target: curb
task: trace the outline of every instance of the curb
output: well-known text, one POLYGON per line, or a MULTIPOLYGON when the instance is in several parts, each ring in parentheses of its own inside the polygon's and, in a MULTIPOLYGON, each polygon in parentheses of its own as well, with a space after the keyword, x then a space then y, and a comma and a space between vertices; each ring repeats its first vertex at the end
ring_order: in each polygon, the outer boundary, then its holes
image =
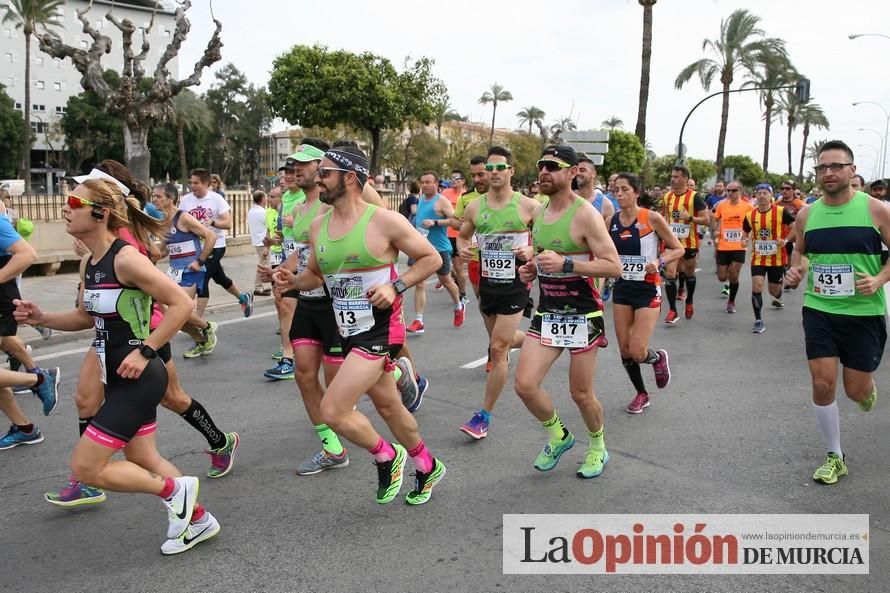
MULTIPOLYGON (((33 338, 24 341, 25 345, 30 345, 33 351, 36 352, 44 348, 60 345, 93 337, 95 333, 94 329, 87 329, 85 330, 70 332, 58 332, 54 331, 53 335, 49 340, 45 340, 38 335, 33 338)), ((232 311, 240 310, 240 304, 235 302, 231 303, 212 305, 208 305, 205 311, 205 316, 211 317, 232 311)), ((274 305, 274 298, 270 296, 268 297, 255 297, 254 304, 254 310, 265 309, 274 305)))

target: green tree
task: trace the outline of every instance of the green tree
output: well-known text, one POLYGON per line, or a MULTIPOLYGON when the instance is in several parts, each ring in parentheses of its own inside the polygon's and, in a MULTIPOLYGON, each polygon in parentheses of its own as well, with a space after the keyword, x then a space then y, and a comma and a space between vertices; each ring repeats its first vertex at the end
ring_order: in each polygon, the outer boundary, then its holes
POLYGON ((724 160, 724 168, 734 168, 734 177, 745 186, 750 188, 762 182, 766 179, 766 174, 760 165, 755 162, 749 155, 727 155, 724 160))
POLYGON ((531 135, 533 125, 540 127, 543 125, 543 119, 546 115, 545 111, 535 106, 528 106, 519 111, 516 115, 519 119, 519 124, 523 127, 527 125, 529 135, 531 135))
POLYGON ((768 170, 771 126, 777 116, 776 109, 776 98, 778 91, 774 88, 780 86, 794 84, 799 76, 795 68, 788 60, 778 55, 774 60, 767 61, 762 67, 749 75, 750 79, 743 84, 741 88, 752 87, 765 87, 758 91, 763 111, 763 118, 765 127, 764 134, 764 142, 762 167, 764 171, 768 170))
POLYGON ((24 120, 20 112, 15 109, 13 99, 6 94, 4 85, 0 84, 0 177, 7 178, 15 177, 21 162, 21 158, 24 146, 23 141, 25 130, 24 120))
POLYGON ((643 8, 643 22, 642 45, 641 74, 639 91, 638 114, 635 130, 635 134, 645 146, 646 140, 646 125, 651 65, 652 41, 652 27, 653 7, 658 0, 637 0, 643 8))
POLYGON ((408 176, 418 179, 424 171, 433 171, 441 176, 445 173, 444 166, 446 147, 444 143, 437 139, 422 127, 413 137, 408 149, 408 176))
POLYGON ((210 131, 213 126, 213 114, 205 102, 193 92, 186 89, 173 99, 173 110, 172 121, 176 128, 176 137, 180 170, 180 181, 185 182, 189 177, 189 169, 187 164, 185 140, 185 129, 210 131))
POLYGON ((561 136, 563 132, 577 130, 577 125, 570 116, 566 116, 559 119, 552 124, 549 129, 549 138, 547 138, 543 141, 557 142, 561 141, 561 136))
POLYGON ((466 121, 466 117, 453 110, 447 96, 439 100, 433 105, 434 115, 434 122, 436 129, 436 139, 441 140, 442 125, 449 121, 466 121))
POLYGON ((456 130, 449 132, 449 136, 446 140, 446 148, 445 157, 446 171, 457 169, 467 172, 469 166, 469 162, 472 157, 478 155, 485 155, 487 151, 484 134, 474 134, 466 133, 456 130))
MULTIPOLYGON (((94 92, 86 90, 79 94, 69 97, 65 113, 61 119, 61 126, 66 138, 68 161, 68 168, 73 171, 83 171, 85 163, 95 164, 105 159, 124 160, 123 132, 120 118, 108 113, 103 100, 94 92)), ((106 70, 103 74, 104 83, 111 89, 117 89, 120 84, 120 78, 116 71, 106 70)))
POLYGON ((50 28, 61 27, 59 8, 63 5, 63 0, 9 0, 9 4, 5 8, 2 23, 13 23, 16 29, 22 29, 25 41, 25 65, 24 82, 25 86, 24 107, 24 119, 26 123, 24 132, 22 153, 24 157, 22 175, 25 181, 25 192, 31 194, 31 129, 30 125, 31 117, 31 37, 40 29, 48 32, 50 28))
MULTIPOLYGON (((661 185, 666 187, 669 183, 671 172, 677 160, 677 156, 673 154, 669 155, 664 155, 648 160, 647 164, 651 172, 648 183, 661 185)), ((689 169, 691 178, 700 183, 716 174, 715 164, 711 160, 688 157, 685 160, 685 166, 689 169)))
POLYGON ((624 121, 614 114, 607 119, 601 122, 602 127, 611 131, 619 128, 623 128, 624 121))
POLYGON ((625 172, 639 174, 646 159, 646 151, 644 146, 634 134, 619 130, 615 130, 610 133, 609 144, 609 150, 605 156, 603 165, 597 169, 602 176, 607 177, 614 173, 625 172))
POLYGON ((675 88, 680 89, 696 75, 705 90, 709 90, 714 78, 718 77, 724 91, 716 159, 718 170, 722 165, 729 113, 729 91, 737 73, 752 74, 766 63, 781 58, 788 59, 784 43, 781 39, 766 37, 764 32, 759 26, 761 18, 743 9, 738 9, 732 13, 727 20, 722 20, 719 39, 704 39, 702 49, 711 51, 714 57, 702 58, 684 68, 675 79, 675 88))
POLYGON ((493 138, 495 126, 497 108, 499 103, 512 101, 513 97, 510 91, 506 90, 503 86, 495 82, 490 86, 490 90, 484 92, 482 96, 478 99, 478 103, 483 105, 492 104, 492 121, 489 139, 489 145, 493 144, 493 138))
POLYGON ((800 107, 798 115, 800 121, 803 125, 803 136, 799 164, 799 169, 797 178, 799 183, 803 181, 803 170, 809 136, 811 128, 827 129, 830 125, 828 120, 822 109, 818 104, 812 103, 806 103, 800 107))
POLYGON ((389 129, 400 129, 410 122, 430 123, 434 117, 434 106, 445 97, 444 85, 432 75, 433 60, 422 58, 406 66, 401 75, 387 58, 368 53, 356 54, 341 50, 332 51, 321 45, 309 46, 298 45, 275 59, 269 83, 270 103, 273 114, 303 127, 312 126, 335 127, 340 123, 368 131, 371 137, 371 173, 379 171, 382 131, 389 129))
POLYGON ((827 141, 827 139, 821 139, 819 140, 814 140, 806 150, 806 158, 814 162, 818 161, 818 156, 820 151, 822 147, 827 141))
POLYGON ((510 133, 505 138, 504 146, 511 151, 513 156, 514 180, 514 187, 520 187, 529 185, 531 181, 537 178, 538 173, 536 163, 540 157, 542 148, 538 138, 524 133, 510 133))

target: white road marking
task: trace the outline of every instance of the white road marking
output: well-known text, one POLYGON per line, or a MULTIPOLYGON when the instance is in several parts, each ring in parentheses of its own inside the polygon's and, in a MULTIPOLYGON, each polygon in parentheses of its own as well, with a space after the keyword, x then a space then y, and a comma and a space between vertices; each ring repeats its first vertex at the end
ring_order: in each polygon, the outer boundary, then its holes
MULTIPOLYGON (((87 352, 91 347, 82 347, 36 356, 33 357, 35 362, 39 362, 87 352)), ((262 313, 255 314, 248 318, 241 317, 218 322, 218 326, 223 326, 267 317, 277 315, 277 311, 271 311, 262 313)))
MULTIPOLYGON (((480 367, 488 362, 488 356, 475 360, 460 366, 460 368, 467 369, 471 369, 480 367)), ((520 350, 519 348, 512 348, 510 353, 520 350)))

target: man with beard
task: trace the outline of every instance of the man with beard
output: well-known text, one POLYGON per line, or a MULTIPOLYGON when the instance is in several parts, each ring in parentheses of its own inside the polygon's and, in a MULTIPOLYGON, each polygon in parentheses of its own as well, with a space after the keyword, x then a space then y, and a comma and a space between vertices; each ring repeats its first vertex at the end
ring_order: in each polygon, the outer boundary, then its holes
MULTIPOLYGON (((489 174, 485 169, 486 157, 478 155, 471 158, 470 163, 470 172, 473 183, 473 190, 465 193, 459 197, 454 214, 454 225, 459 229, 463 222, 465 211, 467 206, 482 195, 487 193, 489 188, 489 174)), ((478 252, 476 249, 471 259, 467 260, 468 272, 468 277, 478 303, 479 297, 480 266, 478 252)), ((471 247, 475 247, 475 241, 471 247)))
POLYGON ((615 211, 615 207, 609 199, 600 190, 596 188, 596 179, 597 173, 595 165, 590 157, 583 153, 578 156, 578 173, 576 177, 577 189, 577 194, 584 198, 592 204, 596 210, 603 215, 604 220, 609 220, 615 211))
POLYGON ((827 453, 826 460, 812 476, 815 481, 831 485, 848 472, 840 442, 839 409, 835 400, 839 360, 842 367, 844 391, 865 413, 872 409, 878 397, 873 375, 880 365, 886 340, 886 311, 884 285, 890 278, 890 267, 880 264, 881 244, 890 245, 890 211, 884 204, 862 192, 853 192, 849 180, 857 171, 852 150, 842 141, 828 141, 821 146, 815 168, 817 181, 824 193, 821 199, 801 209, 796 218, 797 247, 786 275, 786 282, 793 286, 806 282, 803 310, 803 324, 807 358, 812 379, 814 411, 827 453))
POLYGON ((344 359, 340 370, 327 387, 321 402, 321 420, 334 431, 373 454, 378 473, 377 503, 390 503, 400 491, 407 457, 412 457, 416 470, 415 487, 406 497, 407 504, 418 505, 428 502, 433 488, 445 474, 445 465, 431 455, 419 433, 416 421, 400 400, 392 374, 387 372, 404 343, 406 332, 402 312, 402 294, 411 286, 423 281, 443 264, 434 247, 397 212, 366 203, 361 194, 369 174, 367 156, 354 146, 340 146, 327 151, 317 172, 324 189, 324 200, 334 208, 313 220, 310 229, 311 252, 306 267, 298 277, 285 267, 274 274, 279 290, 311 291, 325 285, 332 299, 335 319, 341 339, 344 359), (387 442, 374 430, 368 418, 353 407, 366 392, 396 439, 395 443, 387 442), (400 278, 395 264, 400 250, 416 261, 413 266, 400 278))

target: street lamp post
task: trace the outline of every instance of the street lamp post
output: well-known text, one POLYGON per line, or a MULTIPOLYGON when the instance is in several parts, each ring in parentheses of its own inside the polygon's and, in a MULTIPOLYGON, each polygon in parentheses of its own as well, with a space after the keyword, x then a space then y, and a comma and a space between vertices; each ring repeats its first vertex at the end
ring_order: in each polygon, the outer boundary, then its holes
POLYGON ((872 105, 879 107, 885 115, 885 128, 882 155, 880 166, 880 174, 882 179, 885 177, 885 164, 887 156, 887 137, 890 132, 890 113, 882 104, 872 101, 858 101, 851 104, 854 106, 865 104, 872 105))
POLYGON ((879 33, 856 33, 854 34, 848 34, 848 38, 852 40, 862 37, 872 36, 875 37, 881 37, 886 39, 890 39, 890 35, 883 34, 879 33))
MULTIPOLYGON (((872 128, 858 128, 857 131, 864 131, 873 133, 877 135, 880 141, 880 153, 876 157, 875 161, 877 165, 879 160, 879 156, 884 153, 884 149, 886 138, 879 131, 872 128)), ((876 178, 880 171, 874 171, 874 175, 876 178)))
MULTIPOLYGON (((869 148, 874 150, 874 157, 875 163, 877 163, 881 154, 881 149, 870 144, 858 144, 857 147, 869 148)), ((877 171, 873 169, 872 174, 872 181, 877 177, 877 171)))

